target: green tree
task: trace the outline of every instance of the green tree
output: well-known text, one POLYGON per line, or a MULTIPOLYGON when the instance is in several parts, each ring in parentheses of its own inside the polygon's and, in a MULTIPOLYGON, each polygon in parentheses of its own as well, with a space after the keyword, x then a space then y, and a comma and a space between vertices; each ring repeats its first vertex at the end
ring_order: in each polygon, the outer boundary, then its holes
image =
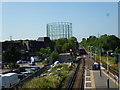
POLYGON ((57 51, 53 51, 50 56, 50 58, 52 61, 53 62, 57 61, 59 57, 59 55, 57 51))
POLYGON ((120 53, 120 48, 117 47, 115 50, 115 53, 120 53))
POLYGON ((18 48, 11 45, 10 44, 4 53, 3 51, 3 61, 7 62, 5 61, 9 62, 7 61, 15 62, 20 59, 21 59, 22 54, 21 54, 20 50, 16 49, 18 48))
POLYGON ((88 46, 92 46, 96 48, 105 48, 103 49, 107 51, 108 50, 113 50, 114 51, 117 47, 120 48, 120 44, 119 46, 120 42, 120 39, 114 35, 110 35, 104 34, 105 35, 101 35, 100 38, 98 38, 94 36, 90 36, 89 38, 85 39, 86 38, 82 39, 81 45, 83 45, 86 49, 88 46))
POLYGON ((65 52, 69 51, 71 47, 70 44, 71 43, 65 43, 62 47, 62 51, 65 52))
POLYGON ((74 37, 69 38, 71 39, 63 38, 59 39, 55 41, 55 49, 53 49, 59 53, 68 52, 71 50, 69 49, 75 50, 78 45, 77 39, 74 37))
POLYGON ((45 47, 47 48, 41 48, 39 52, 37 54, 38 57, 42 59, 43 59, 49 56, 51 52, 51 51, 50 47, 45 47))

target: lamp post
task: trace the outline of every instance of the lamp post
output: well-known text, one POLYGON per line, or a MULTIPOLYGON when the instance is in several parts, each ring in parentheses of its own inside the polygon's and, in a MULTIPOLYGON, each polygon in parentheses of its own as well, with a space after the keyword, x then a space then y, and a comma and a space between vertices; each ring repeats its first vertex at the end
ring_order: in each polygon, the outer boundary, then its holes
POLYGON ((101 73, 102 61, 101 54, 101 50, 100 53, 100 78, 102 76, 101 73))
POLYGON ((88 55, 90 59, 90 46, 88 46, 88 50, 89 52, 88 55))
POLYGON ((104 51, 104 49, 102 47, 100 50, 100 78, 102 75, 101 71, 102 63, 102 54, 104 51))
POLYGON ((118 86, 119 90, 120 90, 119 84, 120 82, 120 53, 111 53, 111 55, 116 56, 118 56, 117 60, 118 58, 118 65, 119 71, 118 82, 118 86))
POLYGON ((95 48, 95 63, 96 61, 96 57, 98 48, 95 48))
POLYGON ((70 49, 70 54, 73 62, 72 50, 73 49, 70 49))
POLYGON ((74 41, 75 45, 75 53, 74 51, 75 55, 75 59, 76 58, 77 46, 77 41, 76 40, 74 41))
POLYGON ((96 58, 97 52, 95 48, 95 50, 95 61, 96 63, 96 58))
POLYGON ((109 53, 113 51, 112 50, 108 50, 110 51, 107 51, 107 88, 109 88, 109 77, 108 79, 109 71, 109 64, 108 60, 109 56, 109 53))
POLYGON ((90 56, 90 60, 92 57, 92 50, 93 46, 90 46, 90 53, 91 51, 90 56))

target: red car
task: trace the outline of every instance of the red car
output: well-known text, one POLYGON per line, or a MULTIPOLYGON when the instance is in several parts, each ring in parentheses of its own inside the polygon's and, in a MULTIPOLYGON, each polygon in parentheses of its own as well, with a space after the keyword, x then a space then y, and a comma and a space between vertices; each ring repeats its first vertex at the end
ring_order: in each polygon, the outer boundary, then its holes
POLYGON ((18 69, 14 69, 11 71, 19 74, 20 72, 20 70, 18 69))

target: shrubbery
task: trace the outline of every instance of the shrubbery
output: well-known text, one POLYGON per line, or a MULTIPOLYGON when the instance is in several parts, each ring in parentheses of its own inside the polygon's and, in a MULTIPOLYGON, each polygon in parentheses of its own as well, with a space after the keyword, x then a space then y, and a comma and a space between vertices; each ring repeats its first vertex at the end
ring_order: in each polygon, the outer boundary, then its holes
POLYGON ((42 88, 40 89, 45 88, 61 88, 62 84, 63 86, 65 82, 64 81, 67 76, 68 78, 68 72, 69 74, 70 67, 67 66, 69 65, 63 64, 59 64, 55 66, 50 72, 47 71, 43 72, 49 75, 42 77, 43 76, 39 76, 35 78, 31 81, 27 83, 22 87, 25 88, 42 88), (58 69, 62 69, 60 71, 56 70, 58 69), (60 76, 57 75, 60 74, 60 76), (53 74, 50 74, 51 73, 53 74))

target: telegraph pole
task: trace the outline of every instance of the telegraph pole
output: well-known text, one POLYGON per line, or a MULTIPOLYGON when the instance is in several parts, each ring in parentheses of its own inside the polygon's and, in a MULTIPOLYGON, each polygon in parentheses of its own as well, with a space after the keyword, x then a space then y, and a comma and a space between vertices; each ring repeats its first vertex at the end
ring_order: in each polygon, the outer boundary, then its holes
POLYGON ((10 36, 10 41, 12 41, 12 36, 10 36))

